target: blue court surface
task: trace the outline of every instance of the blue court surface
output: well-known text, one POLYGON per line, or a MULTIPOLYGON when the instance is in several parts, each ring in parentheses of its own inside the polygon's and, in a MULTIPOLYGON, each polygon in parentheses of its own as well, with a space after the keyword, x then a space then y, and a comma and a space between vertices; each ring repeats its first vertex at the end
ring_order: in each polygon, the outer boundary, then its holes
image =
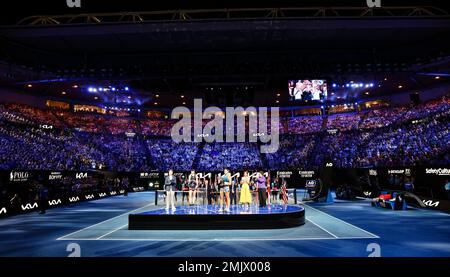
POLYGON ((293 228, 265 230, 212 230, 172 231, 150 230, 139 231, 127 229, 128 215, 132 213, 141 213, 162 208, 154 205, 154 194, 150 192, 131 193, 128 197, 119 196, 50 209, 44 216, 34 213, 21 215, 0 219, 0 256, 68 256, 71 252, 66 250, 69 244, 76 243, 81 247, 81 256, 100 256, 104 257, 121 256, 151 256, 202 257, 239 256, 256 257, 260 256, 367 257, 370 253, 369 244, 377 243, 381 250, 381 256, 409 257, 414 256, 450 256, 450 215, 433 210, 417 210, 395 211, 371 207, 369 200, 352 201, 340 201, 327 205, 303 205, 306 213, 306 225, 293 228))

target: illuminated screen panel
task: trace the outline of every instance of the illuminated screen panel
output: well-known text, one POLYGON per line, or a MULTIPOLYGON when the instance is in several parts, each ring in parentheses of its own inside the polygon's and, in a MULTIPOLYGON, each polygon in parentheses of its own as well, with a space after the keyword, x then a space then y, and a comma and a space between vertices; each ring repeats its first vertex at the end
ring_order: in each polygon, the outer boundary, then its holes
POLYGON ((315 101, 324 100, 327 98, 327 84, 326 80, 320 79, 315 79, 311 80, 289 80, 288 85, 289 95, 291 100, 300 101, 304 101, 311 100, 315 101))

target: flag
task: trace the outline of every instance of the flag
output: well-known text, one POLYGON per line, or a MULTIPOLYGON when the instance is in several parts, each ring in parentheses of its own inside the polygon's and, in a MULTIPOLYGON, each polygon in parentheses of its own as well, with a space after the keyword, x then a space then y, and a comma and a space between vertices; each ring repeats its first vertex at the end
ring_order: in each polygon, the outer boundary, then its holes
POLYGON ((282 198, 285 205, 288 204, 288 195, 287 193, 286 182, 284 181, 283 180, 281 188, 282 198))
POLYGON ((271 192, 271 182, 270 184, 271 179, 270 174, 270 170, 268 173, 268 177, 266 181, 267 193, 267 197, 268 201, 267 199, 269 206, 271 203, 271 198, 270 200, 271 192))

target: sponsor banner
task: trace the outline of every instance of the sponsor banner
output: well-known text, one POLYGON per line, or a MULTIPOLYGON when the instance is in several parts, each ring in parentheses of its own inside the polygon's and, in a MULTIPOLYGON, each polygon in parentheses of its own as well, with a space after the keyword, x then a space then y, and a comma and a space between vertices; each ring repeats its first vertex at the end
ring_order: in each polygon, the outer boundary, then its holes
POLYGON ((426 168, 425 170, 425 174, 435 175, 440 176, 450 176, 450 168, 426 168))
POLYGON ((369 175, 372 176, 377 176, 378 174, 377 170, 375 169, 369 169, 369 175))
POLYGON ((52 206, 58 205, 62 203, 61 200, 62 199, 52 199, 54 200, 49 200, 48 203, 51 207, 52 206))
POLYGON ((30 177, 30 173, 26 171, 11 171, 10 173, 9 180, 12 182, 22 182, 27 181, 30 177))
POLYGON ((141 172, 139 175, 140 178, 143 179, 155 178, 159 178, 160 174, 159 172, 141 172))
POLYGON ((196 177, 200 179, 211 179, 212 177, 212 173, 210 172, 208 173, 196 173, 196 177))
POLYGON ((38 208, 38 203, 36 202, 32 203, 28 203, 24 205, 22 203, 21 207, 23 211, 30 210, 37 208, 38 208))
POLYGON ((387 172, 389 174, 402 175, 411 176, 411 169, 409 168, 405 168, 401 169, 388 169, 387 172))
POLYGON ((282 178, 291 178, 291 177, 293 174, 293 172, 291 171, 277 171, 276 173, 277 177, 282 178))
POLYGON ((41 129, 53 129, 53 126, 52 125, 42 124, 40 126, 41 129))
POLYGON ((305 187, 307 189, 315 189, 317 186, 317 180, 306 180, 305 187))
POLYGON ((327 133, 331 135, 335 135, 339 133, 339 130, 337 129, 327 129, 327 133))
POLYGON ((312 178, 314 176, 315 172, 316 171, 298 171, 299 176, 302 178, 312 178))
POLYGON ((62 178, 62 172, 50 172, 49 177, 48 175, 48 180, 61 180, 62 178))
POLYGON ((88 177, 88 173, 86 172, 79 172, 75 173, 75 178, 78 179, 84 179, 88 177))
POLYGON ((78 196, 73 196, 75 197, 69 197, 69 201, 70 203, 77 202, 80 200, 78 196))
POLYGON ((89 194, 84 196, 86 200, 90 200, 95 198, 96 197, 92 194, 89 194))
POLYGON ((427 207, 429 208, 438 209, 439 209, 440 201, 431 199, 422 199, 423 204, 427 207))
POLYGON ((135 132, 127 132, 124 134, 128 137, 134 137, 136 135, 135 132))

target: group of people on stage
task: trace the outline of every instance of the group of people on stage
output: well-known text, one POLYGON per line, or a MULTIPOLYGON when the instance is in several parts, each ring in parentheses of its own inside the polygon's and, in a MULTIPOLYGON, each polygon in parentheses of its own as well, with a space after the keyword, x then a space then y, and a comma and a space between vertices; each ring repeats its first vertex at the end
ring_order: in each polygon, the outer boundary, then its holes
MULTIPOLYGON (((248 171, 244 171, 243 176, 239 177, 231 174, 230 170, 226 168, 222 174, 216 177, 214 182, 209 178, 199 178, 195 171, 191 171, 187 178, 184 180, 181 188, 183 201, 187 195, 189 205, 193 205, 197 204, 200 197, 210 205, 214 204, 219 206, 221 211, 230 212, 231 205, 241 204, 245 211, 249 211, 251 204, 254 202, 258 203, 260 208, 267 207, 267 202, 271 203, 268 193, 268 189, 271 185, 266 183, 268 180, 262 172, 257 172, 251 176, 248 171), (252 192, 257 192, 257 197, 253 200, 252 192)), ((166 193, 166 211, 171 207, 175 212, 176 192, 180 190, 177 187, 177 177, 173 175, 173 170, 169 170, 164 182, 164 189, 166 193)))

